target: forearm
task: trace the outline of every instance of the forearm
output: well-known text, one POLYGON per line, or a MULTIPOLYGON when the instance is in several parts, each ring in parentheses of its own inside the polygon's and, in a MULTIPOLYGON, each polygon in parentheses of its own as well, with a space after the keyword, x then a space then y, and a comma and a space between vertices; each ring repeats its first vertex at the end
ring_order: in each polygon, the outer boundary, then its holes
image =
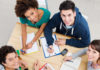
POLYGON ((85 52, 87 52, 88 48, 83 48, 85 49, 80 50, 77 52, 72 54, 72 58, 74 59, 75 58, 83 55, 87 53, 85 52))
POLYGON ((22 28, 22 44, 23 48, 26 48, 26 42, 27 38, 26 25, 25 24, 21 24, 22 28))
POLYGON ((38 31, 32 41, 33 42, 35 42, 41 35, 46 25, 46 23, 43 23, 38 31))
POLYGON ((22 33, 22 42, 23 48, 26 48, 26 43, 27 37, 27 33, 22 33))
POLYGON ((70 45, 78 48, 83 48, 88 46, 90 42, 87 40, 81 40, 73 38, 69 39, 66 39, 66 45, 70 45))

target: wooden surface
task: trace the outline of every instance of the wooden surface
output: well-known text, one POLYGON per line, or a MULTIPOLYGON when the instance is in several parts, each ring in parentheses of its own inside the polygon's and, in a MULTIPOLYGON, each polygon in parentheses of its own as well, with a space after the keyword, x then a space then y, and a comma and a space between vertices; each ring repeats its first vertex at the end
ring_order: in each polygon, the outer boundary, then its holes
MULTIPOLYGON (((62 56, 60 55, 48 58, 45 58, 43 52, 42 47, 39 46, 39 52, 33 53, 29 55, 21 55, 22 59, 26 61, 28 64, 28 66, 29 70, 33 70, 34 66, 33 68, 33 63, 37 60, 39 60, 41 64, 42 65, 46 63, 48 63, 52 65, 55 69, 56 70, 60 70, 61 64, 62 66, 64 56, 62 56)), ((19 23, 17 23, 14 28, 12 33, 7 44, 13 46, 16 50, 19 49, 17 50, 21 49, 21 43, 20 39, 21 33, 21 24, 19 23)), ((83 56, 82 57, 82 61, 78 70, 86 70, 87 64, 87 56, 85 55, 83 56)), ((73 53, 81 49, 79 48, 75 48, 71 46, 65 45, 64 46, 60 46, 60 51, 61 51, 65 48, 66 48, 70 51, 69 52, 73 53)), ((35 32, 35 34, 38 30, 39 29, 35 28, 27 26, 27 33, 35 32)), ((63 35, 59 34, 56 34, 57 38, 70 38, 63 35)), ((43 36, 43 35, 44 34, 40 35, 43 36)))

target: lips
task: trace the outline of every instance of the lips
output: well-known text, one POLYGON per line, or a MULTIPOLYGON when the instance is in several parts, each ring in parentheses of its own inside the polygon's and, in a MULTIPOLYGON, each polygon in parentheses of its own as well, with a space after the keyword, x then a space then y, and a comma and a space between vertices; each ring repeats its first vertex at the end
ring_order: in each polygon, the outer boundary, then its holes
POLYGON ((88 60, 91 60, 92 58, 93 57, 88 57, 88 60))
POLYGON ((69 23, 67 22, 64 23, 67 25, 69 25, 69 23))

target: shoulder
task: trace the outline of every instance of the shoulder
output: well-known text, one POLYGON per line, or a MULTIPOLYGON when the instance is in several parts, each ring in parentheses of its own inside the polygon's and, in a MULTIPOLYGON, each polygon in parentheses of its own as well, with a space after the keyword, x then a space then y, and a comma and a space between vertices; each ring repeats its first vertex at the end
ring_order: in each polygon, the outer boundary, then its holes
POLYGON ((27 23, 27 18, 25 18, 19 17, 21 23, 23 24, 27 23))
POLYGON ((62 21, 61 20, 60 12, 56 13, 55 13, 52 18, 58 21, 62 21))
POLYGON ((49 15, 51 15, 50 11, 48 9, 42 8, 37 8, 43 10, 44 14, 49 15))
POLYGON ((0 64, 0 70, 5 70, 3 65, 0 64))

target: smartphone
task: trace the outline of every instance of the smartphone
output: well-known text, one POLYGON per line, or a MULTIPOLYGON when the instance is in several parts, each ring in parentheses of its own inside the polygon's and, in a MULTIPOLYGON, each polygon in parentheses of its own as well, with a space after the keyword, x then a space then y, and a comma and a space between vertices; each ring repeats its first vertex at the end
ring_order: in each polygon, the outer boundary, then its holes
POLYGON ((62 57, 63 56, 69 51, 65 48, 62 52, 61 52, 62 57))

